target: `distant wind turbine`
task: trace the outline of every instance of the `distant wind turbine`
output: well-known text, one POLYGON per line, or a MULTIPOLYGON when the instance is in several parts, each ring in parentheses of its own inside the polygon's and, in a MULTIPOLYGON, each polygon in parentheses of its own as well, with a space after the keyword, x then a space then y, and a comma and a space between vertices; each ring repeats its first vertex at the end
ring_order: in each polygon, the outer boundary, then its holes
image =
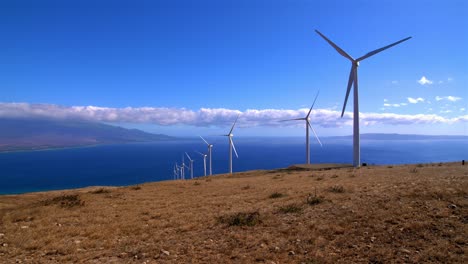
POLYGON ((238 158, 238 155, 236 150, 234 144, 232 137, 234 136, 232 133, 233 130, 238 119, 239 115, 238 115, 236 119, 231 128, 231 129, 227 135, 223 135, 226 136, 229 138, 229 171, 231 175, 232 173, 232 152, 234 149, 234 152, 237 158, 238 158))
POLYGON ((212 149, 213 145, 208 143, 204 138, 200 136, 201 139, 206 143, 208 148, 209 162, 209 175, 212 175, 212 149))
POLYGON ((204 166, 204 176, 208 176, 206 174, 206 162, 207 154, 206 154, 196 151, 198 153, 203 156, 204 166))
POLYGON ((191 174, 191 179, 193 179, 193 164, 194 160, 192 160, 190 156, 189 156, 187 152, 184 153, 187 155, 187 156, 190 162, 190 169, 189 167, 191 174))
POLYGON ((359 115, 358 92, 358 70, 359 62, 380 52, 403 42, 410 39, 411 37, 406 38, 381 48, 377 49, 366 54, 359 58, 355 59, 317 30, 314 30, 324 39, 340 54, 351 61, 352 65, 349 77, 347 89, 343 107, 341 117, 343 117, 352 84, 354 87, 354 91, 353 95, 354 99, 353 126, 353 163, 354 167, 360 167, 360 145, 359 122, 359 115))
POLYGON ((304 120, 305 120, 306 124, 306 164, 310 164, 310 152, 309 133, 309 127, 311 128, 319 144, 322 146, 322 144, 317 135, 315 131, 310 122, 310 118, 309 117, 314 106, 317 98, 319 94, 319 92, 317 92, 317 94, 311 107, 307 115, 303 118, 297 118, 293 119, 283 120, 282 121, 304 120))

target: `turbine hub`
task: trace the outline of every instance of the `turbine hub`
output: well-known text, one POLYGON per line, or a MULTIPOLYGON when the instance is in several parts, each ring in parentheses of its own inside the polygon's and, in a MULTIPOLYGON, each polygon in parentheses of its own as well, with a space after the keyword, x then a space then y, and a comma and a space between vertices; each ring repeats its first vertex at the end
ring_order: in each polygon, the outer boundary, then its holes
POLYGON ((353 63, 357 68, 359 65, 359 61, 354 61, 353 63))

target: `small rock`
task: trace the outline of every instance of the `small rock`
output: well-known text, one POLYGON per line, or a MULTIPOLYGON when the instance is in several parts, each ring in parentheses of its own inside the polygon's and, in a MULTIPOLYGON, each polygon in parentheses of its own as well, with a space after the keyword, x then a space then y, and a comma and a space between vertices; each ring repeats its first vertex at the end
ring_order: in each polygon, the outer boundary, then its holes
POLYGON ((275 248, 275 252, 276 250, 277 252, 281 249, 280 248, 276 246, 275 248))
POLYGON ((371 236, 371 242, 374 242, 376 239, 377 238, 373 236, 372 238, 371 236))
POLYGON ((400 251, 407 254, 411 253, 410 250, 405 249, 401 249, 400 251))
POLYGON ((7 247, 9 245, 7 243, 3 243, 2 245, 3 247, 7 247))
POLYGON ((451 204, 447 206, 449 207, 447 208, 453 209, 457 209, 457 206, 455 204, 451 204))
POLYGON ((21 226, 21 229, 25 229, 29 228, 29 226, 21 226))
POLYGON ((293 256, 295 255, 295 252, 294 251, 290 251, 289 250, 288 255, 293 256))
POLYGON ((161 249, 161 253, 167 256, 171 255, 170 254, 170 252, 163 249, 161 249))
POLYGON ((0 238, 2 238, 6 235, 4 233, 0 233, 0 238))
POLYGON ((260 246, 261 248, 265 248, 267 246, 263 243, 261 243, 260 246))

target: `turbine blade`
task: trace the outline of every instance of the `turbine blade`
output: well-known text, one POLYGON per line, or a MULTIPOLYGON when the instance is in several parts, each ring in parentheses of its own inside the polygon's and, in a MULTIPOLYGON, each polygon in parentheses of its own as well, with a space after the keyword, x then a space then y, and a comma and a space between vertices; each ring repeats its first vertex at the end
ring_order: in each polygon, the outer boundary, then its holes
POLYGON ((197 153, 203 156, 206 155, 198 151, 196 151, 197 153))
POLYGON ((305 118, 296 118, 294 119, 281 120, 278 122, 292 121, 301 120, 305 120, 305 118))
POLYGON ((401 43, 410 39, 412 37, 408 37, 406 38, 401 40, 386 46, 375 50, 368 53, 361 57, 357 59, 357 61, 361 61, 378 53, 384 50, 401 43))
POLYGON ((352 85, 354 80, 354 74, 355 68, 354 64, 352 65, 350 73, 348 83, 346 94, 342 111, 341 117, 343 117, 345 110, 347 102, 351 88, 352 85))
POLYGON ((230 131, 229 134, 231 134, 238 119, 240 114, 236 117, 236 118, 235 122, 234 122, 230 131))
POLYGON ((348 54, 334 43, 321 33, 317 30, 314 30, 323 38, 333 47, 334 47, 336 51, 346 58, 352 61, 354 61, 354 59, 348 54))
POLYGON ((201 139, 209 146, 210 145, 204 138, 200 136, 201 139))
POLYGON ((232 138, 229 138, 233 148, 235 154, 238 159, 238 153, 237 152, 233 141, 232 138))
POLYGON ((190 156, 189 156, 187 152, 185 152, 185 153, 189 159, 191 162, 192 160, 190 156))
POLYGON ((312 126, 311 125, 309 121, 308 123, 309 127, 311 128, 319 144, 323 147, 323 146, 316 132, 312 126))
POLYGON ((313 103, 306 117, 304 118, 307 119, 308 118, 313 108, 317 98, 319 94, 319 91, 318 91, 313 103))

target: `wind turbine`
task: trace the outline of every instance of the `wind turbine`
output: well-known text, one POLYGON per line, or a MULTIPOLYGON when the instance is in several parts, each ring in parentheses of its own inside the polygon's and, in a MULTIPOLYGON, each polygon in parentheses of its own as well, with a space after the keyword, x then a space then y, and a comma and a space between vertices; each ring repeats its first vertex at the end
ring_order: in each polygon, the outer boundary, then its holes
POLYGON ((353 84, 354 88, 353 94, 354 100, 353 123, 353 163, 354 167, 360 167, 360 145, 359 122, 359 115, 358 92, 358 70, 359 62, 376 54, 380 52, 403 42, 410 39, 411 37, 406 38, 381 48, 377 49, 366 54, 356 59, 352 57, 330 40, 325 36, 317 30, 314 30, 324 39, 340 54, 351 61, 352 65, 349 77, 347 89, 343 107, 341 117, 343 117, 351 87, 353 84))
POLYGON ((238 155, 233 142, 232 137, 234 136, 232 133, 233 130, 238 119, 239 115, 238 115, 236 119, 231 128, 231 129, 227 135, 223 135, 226 136, 229 138, 229 171, 231 175, 232 173, 232 150, 234 150, 234 152, 237 158, 238 158, 238 155))
POLYGON ((209 175, 212 175, 212 149, 213 145, 208 143, 204 138, 200 136, 201 139, 206 143, 208 147, 209 163, 209 175))
POLYGON ((204 164, 204 176, 206 176, 206 162, 207 154, 204 154, 200 152, 196 151, 198 153, 203 156, 204 164))
POLYGON ((191 174, 191 179, 193 179, 193 164, 194 160, 192 160, 190 156, 189 156, 187 152, 184 153, 187 155, 187 156, 190 162, 190 169, 189 167, 191 174))
POLYGON ((281 121, 303 120, 305 120, 306 124, 306 163, 309 164, 310 164, 310 152, 309 133, 309 127, 311 128, 319 144, 322 146, 322 144, 317 135, 315 131, 310 122, 310 118, 309 117, 313 108, 317 98, 319 94, 319 92, 317 92, 317 94, 311 107, 307 115, 303 118, 297 118, 293 119, 283 120, 281 121))

